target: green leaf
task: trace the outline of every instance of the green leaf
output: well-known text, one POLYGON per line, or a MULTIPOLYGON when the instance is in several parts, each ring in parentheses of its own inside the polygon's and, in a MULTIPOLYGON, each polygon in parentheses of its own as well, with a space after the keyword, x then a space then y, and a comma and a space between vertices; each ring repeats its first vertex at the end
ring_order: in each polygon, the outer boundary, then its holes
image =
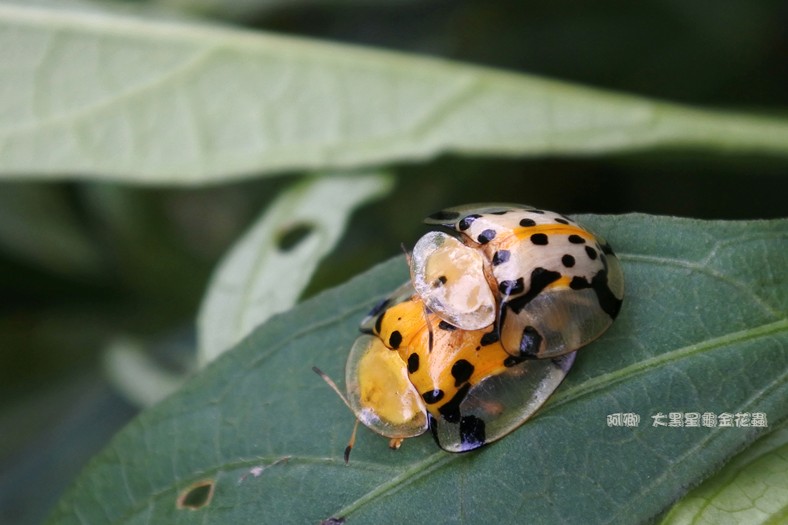
POLYGON ((418 0, 235 0, 231 3, 224 0, 148 0, 151 4, 209 15, 213 17, 242 21, 247 20, 251 17, 258 17, 263 13, 285 8, 296 8, 319 7, 328 5, 333 7, 345 5, 354 6, 374 6, 404 4, 416 2, 418 0))
POLYGON ((212 278, 202 304, 198 318, 198 361, 205 364, 230 348, 273 315, 291 308, 296 303, 322 258, 331 251, 342 234, 351 213, 359 206, 389 191, 393 182, 391 178, 379 174, 366 176, 330 176, 309 179, 298 184, 277 199, 232 248, 220 263, 212 278))
POLYGON ((532 523, 581 522, 630 523, 656 519, 677 499, 768 430, 788 420, 788 289, 785 270, 788 262, 788 221, 715 222, 637 215, 578 218, 608 239, 622 259, 627 289, 621 316, 604 336, 580 352, 568 379, 535 417, 507 437, 476 452, 456 456, 437 449, 429 434, 406 441, 400 451, 388 450, 387 440, 362 428, 348 467, 341 458, 354 418, 310 368, 316 364, 334 378, 341 377, 347 352, 358 333, 358 323, 369 308, 409 276, 403 257, 396 258, 267 322, 184 386, 178 393, 139 416, 96 457, 63 497, 50 523, 169 523, 180 519, 214 523, 315 523, 330 517, 346 517, 348 523, 416 522, 421 523, 532 523), (769 427, 653 427, 651 417, 661 412, 765 413, 769 427), (642 417, 638 427, 608 427, 607 415, 632 412, 642 417), (177 507, 197 482, 210 484, 189 499, 196 509, 177 507))
POLYGON ((493 155, 595 154, 653 148, 705 148, 717 151, 761 152, 784 157, 788 151, 788 123, 783 119, 701 110, 539 78, 414 56, 198 24, 155 19, 86 7, 74 8, 71 2, 0 3, 0 47, 4 52, 0 84, 0 173, 5 177, 54 178, 66 175, 151 183, 197 183, 290 170, 343 168, 428 158, 446 152, 493 155))
POLYGON ((722 470, 691 493, 672 509, 663 521, 663 525, 731 523, 785 523, 788 518, 788 430, 785 426, 763 438, 727 465, 722 470))

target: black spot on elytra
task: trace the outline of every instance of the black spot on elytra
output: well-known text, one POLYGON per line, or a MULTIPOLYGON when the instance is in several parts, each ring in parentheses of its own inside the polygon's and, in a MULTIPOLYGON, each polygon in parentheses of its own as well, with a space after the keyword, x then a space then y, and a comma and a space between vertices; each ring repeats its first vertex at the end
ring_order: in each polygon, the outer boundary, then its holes
POLYGON ((476 214, 472 214, 465 217, 459 221, 458 226, 459 230, 463 231, 467 230, 476 219, 481 217, 481 215, 476 214))
POLYGON ((524 291, 524 281, 522 277, 519 277, 516 281, 506 280, 499 282, 499 291, 505 296, 511 296, 519 294, 524 291))
POLYGON ((598 256, 597 251, 593 248, 589 246, 585 246, 585 249, 586 253, 591 260, 595 260, 598 256))
POLYGON ((541 335, 533 326, 526 326, 523 331, 523 333, 519 347, 519 351, 522 356, 535 356, 539 351, 543 339, 541 335))
POLYGON ((596 294, 600 307, 606 313, 613 319, 616 318, 621 308, 622 300, 615 296, 608 286, 607 277, 607 272, 601 269, 592 279, 590 284, 586 278, 578 276, 574 277, 570 283, 570 289, 577 290, 591 288, 596 294))
POLYGON ((492 229, 486 229, 477 237, 477 241, 481 244, 486 244, 495 238, 496 234, 496 231, 492 229))
POLYGON ((463 450, 471 450, 483 446, 486 441, 486 435, 485 422, 476 416, 471 415, 461 417, 460 424, 460 440, 463 446, 463 450))
POLYGON ((497 331, 491 331, 493 332, 488 332, 483 335, 480 341, 481 346, 487 346, 499 342, 499 335, 497 331))
POLYGON ((457 327, 445 321, 441 320, 438 326, 441 329, 447 331, 453 331, 457 329, 457 327))
POLYGON ((568 237, 569 242, 573 244, 585 244, 585 241, 586 242, 584 238, 578 235, 574 234, 573 234, 568 237))
POLYGON ((467 383, 460 388, 459 388, 453 397, 441 407, 438 410, 442 417, 449 423, 458 423, 460 420, 460 411, 459 409, 460 405, 466 396, 471 386, 470 383, 467 383))
POLYGON ((536 225, 536 222, 532 219, 528 218, 524 218, 519 221, 519 225, 522 227, 532 227, 536 225))
POLYGON ((542 214, 546 213, 542 210, 536 209, 531 209, 526 211, 537 214, 542 214))
POLYGON ((435 390, 422 393, 422 397, 427 404, 433 404, 438 402, 443 399, 445 393, 439 389, 435 389, 435 390))
POLYGON ((548 238, 546 234, 542 233, 536 233, 530 236, 530 238, 531 242, 535 245, 547 245, 548 243, 548 238))
POLYGON ((575 259, 572 255, 568 254, 564 254, 562 258, 562 263, 565 267, 570 268, 574 266, 575 264, 575 259))
POLYGON ((455 380, 455 386, 459 386, 469 380, 472 375, 474 371, 474 367, 471 363, 464 359, 460 359, 452 365, 451 373, 455 380))
POLYGON ((415 373, 419 368, 420 361, 418 353, 413 353, 408 357, 407 366, 408 372, 411 374, 415 373))
POLYGON ((433 288, 437 288, 441 286, 446 284, 448 278, 444 275, 438 277, 434 282, 433 280, 432 286, 433 288))
POLYGON ((493 215, 503 215, 507 214, 510 210, 500 210, 496 211, 487 212, 493 215))
POLYGON ((575 290, 579 290, 583 289, 590 288, 590 284, 586 278, 581 276, 574 276, 571 281, 569 285, 571 289, 575 290))
POLYGON ((558 272, 545 269, 546 268, 538 267, 531 272, 530 288, 526 293, 506 303, 507 307, 517 314, 531 301, 536 297, 548 286, 560 278, 562 275, 558 272))
POLYGON ((402 341, 402 336, 399 331, 395 330, 390 334, 389 341, 389 346, 393 349, 398 349, 402 341))
POLYGON ((509 250, 499 250, 493 255, 492 262, 492 266, 497 266, 508 261, 510 259, 511 253, 509 250))
POLYGON ((568 225, 569 223, 570 222, 565 219, 559 218, 556 218, 555 221, 557 223, 565 225, 568 225))

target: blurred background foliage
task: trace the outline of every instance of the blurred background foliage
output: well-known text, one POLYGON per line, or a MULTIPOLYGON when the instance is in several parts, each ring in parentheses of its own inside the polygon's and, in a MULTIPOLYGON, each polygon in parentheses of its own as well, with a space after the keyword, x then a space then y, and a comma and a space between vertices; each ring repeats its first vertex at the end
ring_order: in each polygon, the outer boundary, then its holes
MULTIPOLYGON (((212 269, 237 236, 280 192, 296 180, 294 174, 195 188, 155 188, 92 182, 0 183, 0 506, 0 523, 38 523, 86 460, 139 409, 116 392, 106 378, 102 364, 104 350, 120 337, 130 337, 150 347, 161 365, 177 373, 187 370, 193 357, 195 315, 212 269)), ((785 112, 788 90, 788 4, 777 0, 627 2, 611 0, 583 3, 565 1, 380 0, 294 1, 248 0, 230 3, 217 0, 142 0, 131 2, 270 31, 437 56, 684 103, 768 113, 785 112)), ((513 159, 441 157, 418 164, 390 166, 398 181, 390 196, 366 206, 355 214, 339 245, 320 267, 305 295, 337 284, 412 245, 423 230, 418 219, 443 206, 474 201, 511 201, 529 203, 567 213, 623 213, 631 211, 721 219, 770 218, 787 215, 786 159, 687 152, 683 150, 596 157, 513 159)))

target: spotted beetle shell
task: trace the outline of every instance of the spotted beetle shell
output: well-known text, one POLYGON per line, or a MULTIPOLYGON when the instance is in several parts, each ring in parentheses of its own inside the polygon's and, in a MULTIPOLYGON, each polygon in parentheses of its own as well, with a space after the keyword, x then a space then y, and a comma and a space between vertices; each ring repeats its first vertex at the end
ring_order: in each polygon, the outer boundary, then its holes
POLYGON ((623 294, 623 278, 618 260, 604 240, 562 215, 515 204, 484 204, 445 209, 424 221, 447 228, 449 233, 432 231, 418 241, 410 258, 412 279, 378 304, 361 323, 362 333, 351 349, 346 368, 347 401, 360 421, 378 433, 391 438, 408 438, 430 430, 441 449, 453 452, 469 451, 501 438, 526 421, 556 389, 574 363, 575 351, 603 333, 619 312, 623 294))
POLYGON ((346 370, 348 400, 360 421, 381 435, 397 438, 419 435, 429 428, 440 448, 452 452, 465 452, 501 438, 528 419, 547 399, 563 379, 574 361, 574 353, 555 359, 536 360, 516 358, 505 351, 496 335, 494 324, 478 330, 463 330, 450 325, 434 313, 429 312, 411 284, 407 283, 372 311, 361 328, 369 333, 358 338, 351 351, 346 370))
MULTIPOLYGON (((576 350, 601 335, 612 323, 619 311, 623 295, 623 275, 617 258, 608 244, 566 216, 526 206, 510 204, 481 204, 447 209, 432 215, 425 222, 450 228, 460 238, 465 249, 481 252, 487 264, 485 270, 490 276, 498 302, 497 324, 503 346, 510 355, 543 358, 555 357, 576 350)), ((440 316, 454 319, 465 306, 444 300, 440 307, 433 310, 440 316)), ((428 304, 449 296, 443 289, 460 285, 447 281, 439 290, 444 293, 437 299, 435 291, 428 290, 421 295, 428 304)), ((422 253, 423 266, 428 266, 434 253, 422 253)), ((422 269, 413 267, 416 280, 422 269)))

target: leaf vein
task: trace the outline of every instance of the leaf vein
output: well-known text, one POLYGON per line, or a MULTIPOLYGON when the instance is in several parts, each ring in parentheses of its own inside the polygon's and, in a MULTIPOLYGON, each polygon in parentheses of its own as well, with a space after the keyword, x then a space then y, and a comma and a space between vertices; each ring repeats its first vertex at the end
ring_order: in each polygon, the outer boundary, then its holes
POLYGON ((699 263, 680 259, 650 255, 643 255, 626 253, 618 255, 620 259, 630 261, 636 263, 649 263, 657 265, 672 266, 687 269, 695 272, 702 273, 728 284, 735 288, 744 295, 748 296, 765 312, 774 317, 779 317, 783 315, 783 312, 778 311, 768 304, 756 293, 756 289, 721 272, 699 263))
POLYGON ((396 476, 374 488, 351 503, 336 512, 334 516, 346 517, 376 499, 389 496, 395 493, 426 475, 435 471, 452 462, 456 455, 450 455, 442 450, 431 454, 420 461, 415 463, 407 469, 396 476))
POLYGON ((660 366, 731 345, 777 334, 788 333, 788 319, 781 320, 759 326, 755 328, 737 331, 715 338, 697 343, 684 346, 638 362, 617 370, 597 376, 577 386, 564 390, 559 390, 547 403, 543 412, 592 393, 638 376, 660 366))

